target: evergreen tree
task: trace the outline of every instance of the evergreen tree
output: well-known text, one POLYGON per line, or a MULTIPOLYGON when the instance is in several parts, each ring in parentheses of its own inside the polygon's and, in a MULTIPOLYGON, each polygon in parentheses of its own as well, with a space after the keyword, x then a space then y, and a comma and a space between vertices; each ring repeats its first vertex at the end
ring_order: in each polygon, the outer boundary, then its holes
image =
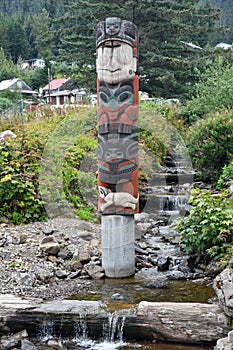
POLYGON ((196 50, 180 43, 193 41, 196 45, 200 45, 204 48, 208 41, 209 34, 218 18, 218 11, 208 8, 198 7, 198 0, 182 1, 164 0, 140 0, 116 1, 112 4, 105 0, 100 2, 81 0, 67 5, 66 15, 60 19, 60 36, 61 42, 60 51, 61 59, 76 63, 79 71, 86 67, 95 67, 95 32, 96 24, 107 17, 115 16, 135 22, 139 29, 140 39, 140 55, 139 60, 141 89, 155 96, 186 98, 189 94, 191 85, 196 81, 195 67, 205 67, 206 51, 200 49, 196 50))
POLYGON ((20 56, 25 59, 28 58, 28 55, 30 51, 30 48, 26 33, 23 25, 20 16, 15 16, 10 19, 12 20, 8 22, 8 24, 6 28, 8 40, 8 44, 6 49, 6 53, 10 55, 14 62, 15 63, 17 63, 17 61, 20 56))
POLYGON ((7 59, 7 58, 2 48, 0 48, 0 63, 1 61, 0 70, 0 81, 14 78, 17 72, 17 71, 16 67, 11 59, 7 59))
POLYGON ((188 97, 193 84, 197 78, 195 71, 195 67, 205 69, 205 63, 208 53, 203 50, 194 48, 183 44, 192 42, 197 46, 205 48, 208 42, 208 37, 207 33, 214 29, 215 22, 218 18, 218 13, 214 10, 207 8, 199 8, 197 0, 188 1, 171 1, 167 0, 161 1, 153 0, 151 1, 140 1, 139 6, 136 11, 136 16, 135 21, 139 28, 140 34, 140 56, 141 78, 141 89, 147 91, 153 95, 168 98, 174 97, 183 98, 188 97))
POLYGON ((51 19, 47 10, 43 9, 42 9, 41 13, 33 16, 31 35, 32 35, 34 39, 34 44, 36 49, 37 55, 35 56, 40 57, 41 57, 47 62, 52 59, 52 52, 54 44, 54 31, 52 31, 51 26, 51 19))

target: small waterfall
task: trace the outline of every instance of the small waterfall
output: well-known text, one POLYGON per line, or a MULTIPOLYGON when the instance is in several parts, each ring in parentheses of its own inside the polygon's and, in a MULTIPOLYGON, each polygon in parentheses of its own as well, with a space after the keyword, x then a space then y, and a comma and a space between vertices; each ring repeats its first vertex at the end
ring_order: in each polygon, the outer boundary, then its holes
POLYGON ((104 341, 112 343, 112 342, 116 341, 123 342, 123 332, 126 316, 120 317, 118 312, 114 312, 113 314, 109 315, 108 322, 103 325, 103 331, 104 341))
POLYGON ((74 343, 81 346, 85 348, 89 348, 93 343, 93 341, 88 338, 88 327, 86 317, 83 317, 80 315, 79 319, 75 321, 74 328, 75 334, 73 340, 74 343))
POLYGON ((41 325, 38 332, 39 336, 39 338, 43 341, 41 342, 46 342, 46 341, 55 337, 56 335, 55 329, 54 326, 54 322, 50 320, 44 320, 41 325))
POLYGON ((73 320, 73 329, 64 336, 64 331, 65 325, 62 320, 60 325, 56 322, 49 320, 44 320, 39 328, 37 339, 42 344, 47 344, 51 341, 55 340, 58 344, 66 346, 69 345, 72 349, 76 346, 81 349, 97 350, 101 349, 108 350, 118 349, 119 347, 124 345, 123 337, 125 321, 128 315, 132 315, 132 311, 134 314, 136 310, 125 310, 123 309, 109 314, 103 321, 102 326, 98 335, 98 340, 91 339, 91 326, 85 314, 80 314, 77 318, 73 320))

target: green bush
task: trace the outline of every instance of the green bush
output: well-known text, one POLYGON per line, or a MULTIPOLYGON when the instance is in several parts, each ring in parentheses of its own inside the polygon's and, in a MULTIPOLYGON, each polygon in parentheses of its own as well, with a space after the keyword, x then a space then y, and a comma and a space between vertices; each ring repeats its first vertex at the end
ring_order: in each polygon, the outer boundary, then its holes
POLYGON ((40 142, 37 138, 27 137, 18 133, 18 141, 10 140, 0 145, 0 172, 1 176, 0 183, 0 217, 5 217, 10 221, 17 224, 35 221, 44 220, 46 217, 42 201, 38 193, 38 172, 41 148, 40 142))
POLYGON ((222 171, 222 168, 233 160, 233 123, 232 112, 227 114, 215 114, 205 120, 201 120, 192 125, 185 137, 187 147, 193 163, 193 166, 199 171, 199 179, 207 182, 216 183, 222 171))
POLYGON ((220 190, 226 187, 228 187, 229 183, 229 182, 233 182, 233 160, 229 165, 225 165, 223 168, 222 174, 221 174, 217 183, 217 189, 220 190))
POLYGON ((200 253, 206 253, 214 259, 221 259, 231 252, 232 252, 231 256, 229 258, 233 256, 232 248, 233 238, 233 227, 232 223, 233 221, 232 200, 228 195, 227 191, 213 196, 210 191, 202 191, 199 189, 195 189, 191 191, 190 203, 192 206, 189 216, 179 220, 175 229, 181 234, 181 242, 184 246, 184 250, 188 253, 193 252, 200 253))

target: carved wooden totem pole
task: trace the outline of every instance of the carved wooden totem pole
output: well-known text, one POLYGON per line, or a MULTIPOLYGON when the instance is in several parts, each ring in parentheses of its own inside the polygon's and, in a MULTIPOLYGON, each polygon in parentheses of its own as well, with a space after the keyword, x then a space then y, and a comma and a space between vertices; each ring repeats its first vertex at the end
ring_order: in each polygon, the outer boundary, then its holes
MULTIPOLYGON (((102 215, 102 242, 103 258, 105 247, 109 254, 125 255, 118 251, 112 252, 111 245, 119 245, 122 240, 132 241, 134 246, 134 213, 138 211, 138 131, 138 76, 137 72, 138 56, 138 34, 136 26, 131 22, 114 17, 97 24, 97 57, 96 66, 97 72, 98 120, 98 186, 99 192, 98 207, 102 215), (128 230, 131 225, 132 237, 128 237, 128 230), (119 238, 122 233, 123 237, 119 238)), ((133 254, 133 262, 129 263, 130 267, 128 271, 124 271, 113 262, 109 269, 109 277, 120 277, 131 274, 134 269, 134 251, 133 254)), ((103 262, 105 273, 109 266, 103 262)), ((123 257, 122 266, 128 262, 123 257)), ((113 260, 112 256, 108 259, 113 260)))

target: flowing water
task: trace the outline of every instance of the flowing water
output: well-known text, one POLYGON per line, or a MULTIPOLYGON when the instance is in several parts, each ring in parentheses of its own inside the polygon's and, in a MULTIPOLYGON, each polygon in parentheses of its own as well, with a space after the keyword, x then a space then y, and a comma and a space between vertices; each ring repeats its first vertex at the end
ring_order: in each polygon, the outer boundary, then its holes
MULTIPOLYGON (((105 303, 109 311, 109 315, 108 322, 103 323, 102 339, 97 341, 91 340, 88 336, 88 331, 84 321, 77 321, 76 330, 76 334, 72 341, 67 341, 68 349, 78 349, 82 350, 86 349, 95 350, 111 350, 115 349, 122 350, 132 350, 136 349, 147 350, 209 350, 214 348, 209 346, 195 346, 180 344, 159 343, 147 342, 128 343, 124 342, 124 323, 127 316, 127 312, 133 312, 135 306, 141 301, 145 300, 155 302, 169 301, 176 302, 206 302, 215 296, 211 287, 191 281, 170 281, 166 288, 153 288, 145 286, 145 276, 138 276, 138 277, 123 279, 110 279, 98 280, 91 283, 89 292, 72 296, 69 299, 82 300, 101 301, 105 303)), ((51 323, 48 328, 44 327, 45 332, 47 330, 50 337, 52 336, 51 323)))

